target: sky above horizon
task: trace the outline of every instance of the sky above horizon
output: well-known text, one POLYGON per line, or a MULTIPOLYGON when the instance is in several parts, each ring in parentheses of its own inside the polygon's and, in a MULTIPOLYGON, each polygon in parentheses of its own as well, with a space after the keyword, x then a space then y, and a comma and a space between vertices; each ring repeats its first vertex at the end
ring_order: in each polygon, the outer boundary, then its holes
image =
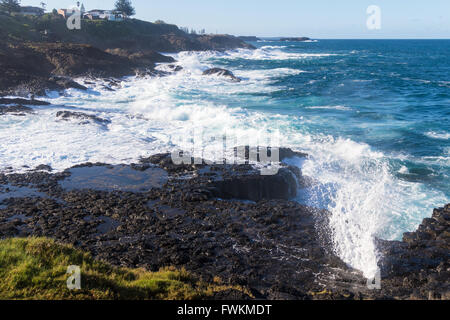
MULTIPOLYGON (((320 39, 369 38, 450 38, 450 0, 413 1, 409 0, 347 0, 343 1, 327 0, 306 1, 296 0, 230 0, 224 1, 200 0, 182 1, 154 0, 131 0, 137 12, 135 18, 150 21, 161 20, 183 27, 193 28, 197 30, 205 29, 207 33, 226 33, 236 35, 253 35, 261 37, 292 36, 306 36, 320 39), (378 5, 381 10, 381 30, 369 30, 365 24, 369 16, 366 11, 370 5, 378 5)), ((96 9, 110 9, 114 7, 115 0, 87 0, 82 2, 87 10, 96 9)), ((74 5, 77 1, 69 0, 43 0, 50 12, 54 8, 66 8, 74 5)), ((20 4, 39 6, 42 0, 22 0, 20 4)))

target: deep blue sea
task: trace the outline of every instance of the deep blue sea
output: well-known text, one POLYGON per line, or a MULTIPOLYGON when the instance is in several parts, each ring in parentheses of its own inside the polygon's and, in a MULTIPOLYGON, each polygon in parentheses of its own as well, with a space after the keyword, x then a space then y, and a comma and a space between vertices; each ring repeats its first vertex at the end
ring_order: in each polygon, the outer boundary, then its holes
MULTIPOLYGON (((201 131, 208 149, 204 151, 204 157, 215 158, 213 136, 227 135, 256 144, 279 133, 278 144, 309 153, 309 159, 292 159, 291 164, 299 166, 305 174, 313 179, 311 185, 300 190, 297 200, 311 206, 328 209, 331 213, 330 226, 336 251, 346 262, 370 275, 375 272, 378 255, 373 238, 400 239, 403 232, 415 230, 423 218, 431 216, 433 208, 442 206, 450 201, 450 40, 321 40, 309 42, 282 42, 269 39, 253 43, 257 50, 236 50, 223 53, 213 52, 184 52, 172 55, 183 70, 165 77, 127 77, 115 91, 106 90, 107 82, 97 81, 88 92, 69 90, 63 96, 51 92, 47 98, 54 106, 37 108, 37 114, 24 117, 0 117, 0 134, 2 141, 0 152, 0 166, 22 171, 24 165, 48 164, 59 170, 84 162, 130 163, 142 156, 180 148, 201 131), (92 113, 112 121, 105 125, 58 121, 54 114, 62 109, 92 113), (243 81, 235 84, 224 77, 204 77, 201 72, 210 67, 222 67, 230 70, 243 81)), ((170 70, 163 63, 158 69, 170 70)))

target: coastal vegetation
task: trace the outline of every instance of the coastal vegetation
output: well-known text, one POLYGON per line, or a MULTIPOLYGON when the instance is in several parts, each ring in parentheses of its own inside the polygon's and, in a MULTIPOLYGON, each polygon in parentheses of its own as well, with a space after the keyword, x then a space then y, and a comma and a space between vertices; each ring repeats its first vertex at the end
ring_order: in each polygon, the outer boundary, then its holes
POLYGON ((91 255, 76 249, 69 245, 61 244, 46 238, 14 238, 0 241, 0 299, 44 299, 49 300, 56 299, 60 300, 71 299, 81 300, 88 299, 104 300, 119 299, 166 299, 170 300, 179 299, 205 299, 219 292, 230 290, 244 291, 241 287, 223 285, 220 279, 215 278, 213 283, 205 283, 192 274, 183 269, 177 269, 169 267, 163 268, 156 272, 150 272, 143 269, 133 269, 114 267, 107 263, 93 259, 91 255), (69 290, 66 285, 68 280, 67 268, 72 265, 80 266, 81 273, 81 290, 69 290))
POLYGON ((20 11, 20 2, 17 0, 1 0, 0 3, 0 11, 9 13, 9 14, 11 13, 20 11))
POLYGON ((135 9, 132 5, 130 0, 117 0, 115 4, 115 10, 122 13, 127 16, 132 16, 136 14, 135 9))

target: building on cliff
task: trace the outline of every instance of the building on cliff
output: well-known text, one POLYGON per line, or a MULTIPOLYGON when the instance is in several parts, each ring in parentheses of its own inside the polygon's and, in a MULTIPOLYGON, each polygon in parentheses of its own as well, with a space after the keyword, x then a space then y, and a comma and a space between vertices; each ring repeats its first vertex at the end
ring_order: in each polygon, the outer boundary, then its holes
POLYGON ((92 20, 100 20, 117 21, 121 21, 125 18, 122 12, 111 10, 104 10, 96 9, 86 12, 84 15, 85 18, 92 20))
POLYGON ((28 15, 41 16, 43 15, 45 11, 43 8, 30 6, 22 6, 21 9, 20 14, 24 15, 28 15))

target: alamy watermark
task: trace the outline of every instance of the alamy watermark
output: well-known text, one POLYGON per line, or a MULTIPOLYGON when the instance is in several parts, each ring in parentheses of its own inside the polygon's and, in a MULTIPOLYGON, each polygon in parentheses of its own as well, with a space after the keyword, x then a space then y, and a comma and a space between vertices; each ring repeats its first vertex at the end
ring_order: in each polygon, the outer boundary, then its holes
POLYGON ((381 288, 381 272, 378 268, 374 277, 370 279, 367 279, 367 288, 370 290, 380 290, 381 288))
POLYGON ((69 290, 80 290, 81 288, 81 271, 80 267, 75 265, 72 265, 67 268, 67 272, 66 273, 70 275, 68 278, 66 283, 69 290))
POLYGON ((71 30, 81 30, 81 18, 82 14, 79 8, 78 7, 74 7, 72 8, 67 10, 66 15, 67 13, 67 19, 66 24, 68 29, 71 30))
POLYGON ((366 25, 369 30, 380 30, 381 28, 381 9, 379 6, 375 5, 371 5, 367 8, 366 12, 368 16, 369 15, 366 22, 366 25))
POLYGON ((280 146, 280 134, 278 130, 273 131, 270 135, 259 136, 257 132, 251 136, 242 136, 238 137, 227 133, 220 135, 208 135, 201 130, 193 130, 192 135, 186 135, 177 138, 180 147, 171 153, 172 162, 176 165, 186 164, 191 165, 195 164, 199 165, 204 163, 208 165, 216 164, 244 164, 248 163, 255 164, 260 170, 261 175, 276 175, 279 169, 280 155, 280 149, 276 146, 280 146))

